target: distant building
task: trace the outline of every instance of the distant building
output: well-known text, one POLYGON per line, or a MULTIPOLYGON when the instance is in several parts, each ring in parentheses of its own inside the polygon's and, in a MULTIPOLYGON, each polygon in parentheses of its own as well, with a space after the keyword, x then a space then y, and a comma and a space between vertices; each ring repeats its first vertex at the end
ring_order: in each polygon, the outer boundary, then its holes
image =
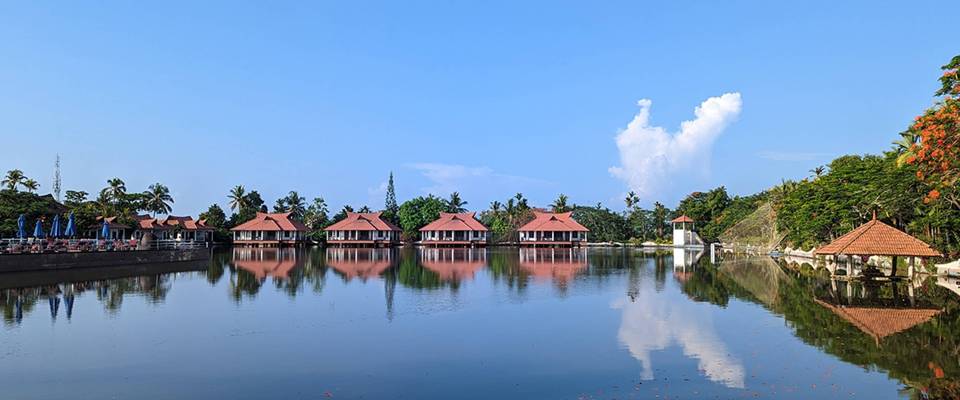
POLYGON ((121 240, 129 238, 128 234, 132 231, 130 226, 117 222, 117 217, 108 217, 98 216, 96 219, 96 225, 92 227, 88 234, 89 237, 93 238, 115 240, 121 240), (102 237, 103 222, 106 221, 111 236, 107 238, 102 237))
POLYGON ((306 240, 307 227, 302 223, 292 218, 290 213, 262 213, 258 212, 253 219, 231 229, 234 245, 262 247, 276 247, 303 244, 306 240))
POLYGON ((487 245, 489 229, 476 219, 474 212, 468 213, 441 213, 439 218, 420 229, 421 237, 421 244, 435 246, 447 245, 462 246, 468 246, 487 245))
POLYGON ((171 240, 200 241, 205 242, 212 241, 215 228, 211 227, 206 224, 206 220, 194 220, 189 216, 169 216, 162 218, 154 218, 147 215, 141 215, 137 217, 138 224, 137 228, 133 233, 133 238, 140 239, 148 233, 152 235, 154 240, 171 240))
POLYGON ((695 223, 693 219, 685 215, 683 215, 671 221, 673 228, 673 245, 676 247, 703 246, 703 242, 694 230, 695 228, 695 223))
POLYGON ((519 229, 519 241, 522 246, 579 246, 587 241, 589 229, 580 224, 572 218, 572 212, 556 213, 534 211, 535 219, 519 229))
POLYGON ((348 212, 346 218, 326 228, 327 238, 327 243, 332 246, 341 247, 381 247, 392 246, 400 243, 401 229, 382 217, 382 212, 370 213, 358 213, 348 212))

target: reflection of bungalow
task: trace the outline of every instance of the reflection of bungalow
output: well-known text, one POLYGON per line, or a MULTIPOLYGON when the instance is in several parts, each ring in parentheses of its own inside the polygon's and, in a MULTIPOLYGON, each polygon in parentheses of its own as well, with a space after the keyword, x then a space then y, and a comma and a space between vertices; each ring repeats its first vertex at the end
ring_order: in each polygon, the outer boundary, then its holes
POLYGON ((576 249, 520 249, 519 264, 521 268, 536 277, 543 279, 552 279, 560 283, 565 283, 570 281, 579 273, 586 269, 588 265, 586 250, 576 249))
POLYGON ((128 238, 128 231, 130 231, 130 227, 116 221, 117 217, 105 217, 100 216, 96 218, 96 225, 89 231, 88 235, 95 238, 104 239, 102 236, 103 223, 105 219, 110 233, 109 240, 124 239, 128 238))
POLYGON ((202 242, 212 241, 212 236, 214 228, 206 225, 206 220, 194 220, 189 216, 182 217, 174 216, 168 216, 164 218, 154 218, 147 215, 137 216, 139 228, 134 232, 133 237, 139 239, 148 233, 152 234, 153 238, 157 240, 171 240, 204 241, 202 242))
POLYGON ((441 280, 458 282, 467 279, 472 279, 476 271, 482 269, 486 264, 486 258, 487 252, 484 250, 466 249, 430 248, 420 248, 420 262, 426 268, 438 274, 441 280))
POLYGON ((233 236, 234 244, 247 246, 268 247, 302 244, 306 239, 307 227, 302 223, 292 218, 290 213, 262 213, 258 212, 255 218, 231 229, 233 236))
POLYGON ((826 308, 873 338, 878 344, 883 338, 909 329, 915 326, 927 322, 942 311, 938 309, 869 307, 841 306, 831 304, 816 298, 817 303, 826 308))
POLYGON ((370 247, 391 246, 400 242, 401 229, 382 217, 382 213, 355 213, 349 212, 346 218, 326 228, 328 244, 340 247, 346 246, 359 247, 370 247))
POLYGON ((335 270, 344 275, 347 280, 355 278, 360 278, 364 280, 377 277, 391 266, 393 259, 391 250, 385 249, 328 248, 326 251, 326 263, 335 270))
POLYGON ((235 266, 244 270, 251 272, 257 279, 262 280, 269 276, 277 278, 287 278, 290 272, 297 267, 297 256, 296 249, 236 247, 233 250, 233 257, 232 261, 235 266))
POLYGON ((445 245, 456 245, 460 246, 471 245, 485 245, 487 241, 489 229, 477 220, 474 212, 468 213, 440 213, 440 217, 434 221, 420 229, 421 235, 421 244, 434 246, 445 245))
POLYGON ((559 213, 541 212, 535 212, 535 219, 519 229, 520 245, 533 246, 579 246, 587 241, 587 235, 590 230, 580 224, 572 218, 572 212, 559 213))

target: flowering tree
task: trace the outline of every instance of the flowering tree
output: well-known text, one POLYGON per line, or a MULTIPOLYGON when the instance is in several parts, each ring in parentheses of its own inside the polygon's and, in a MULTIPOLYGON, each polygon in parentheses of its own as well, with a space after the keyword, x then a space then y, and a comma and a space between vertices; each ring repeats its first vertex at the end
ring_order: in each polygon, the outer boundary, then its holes
POLYGON ((960 191, 957 186, 960 181, 960 100, 955 96, 960 96, 960 56, 956 56, 946 65, 941 68, 945 71, 940 79, 942 86, 935 95, 944 97, 941 101, 918 117, 908 130, 917 140, 910 148, 906 162, 917 166, 917 178, 932 187, 924 200, 928 203, 945 200, 955 207, 960 209, 960 191))

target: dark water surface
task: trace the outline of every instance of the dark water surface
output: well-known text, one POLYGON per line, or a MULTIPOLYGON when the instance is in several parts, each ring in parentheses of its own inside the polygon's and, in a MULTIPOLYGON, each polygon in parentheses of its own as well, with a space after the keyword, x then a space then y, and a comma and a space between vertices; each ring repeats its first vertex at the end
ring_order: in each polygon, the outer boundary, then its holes
POLYGON ((3 326, 0 330, 0 399, 184 399, 233 398, 441 399, 824 398, 954 398, 960 394, 960 328, 956 282, 933 278, 915 282, 845 283, 806 266, 762 258, 725 260, 714 265, 690 252, 647 253, 637 250, 611 249, 537 251, 504 248, 488 250, 274 250, 218 249, 210 264, 146 267, 0 276, 3 326))

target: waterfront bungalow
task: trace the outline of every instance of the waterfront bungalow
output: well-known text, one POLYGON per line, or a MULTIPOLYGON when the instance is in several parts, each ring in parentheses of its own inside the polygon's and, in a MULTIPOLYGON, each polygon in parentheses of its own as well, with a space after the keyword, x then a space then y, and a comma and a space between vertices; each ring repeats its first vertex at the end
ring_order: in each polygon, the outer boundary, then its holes
POLYGON ((258 212, 255 218, 231 229, 235 245, 262 247, 276 247, 303 244, 306 240, 307 227, 302 223, 292 218, 290 213, 264 213, 258 212))
POLYGON ((101 239, 122 240, 128 238, 127 234, 130 229, 129 226, 118 222, 116 217, 106 217, 98 216, 96 219, 96 223, 88 233, 88 236, 101 239), (103 228, 102 225, 106 221, 110 234, 109 238, 100 237, 103 228))
POLYGON ((535 219, 519 229, 519 241, 522 246, 548 246, 552 247, 563 246, 579 246, 587 241, 588 229, 572 218, 572 212, 558 213, 534 211, 535 219))
POLYGON ((928 244, 912 236, 878 220, 874 214, 873 219, 854 230, 813 252, 816 257, 832 258, 834 262, 846 259, 846 273, 849 277, 854 275, 854 264, 858 258, 866 265, 871 257, 890 258, 891 270, 891 276, 895 276, 897 272, 897 261, 901 256, 908 261, 908 276, 913 277, 916 270, 917 259, 923 260, 932 257, 939 257, 943 255, 928 244))
POLYGON ((147 215, 141 215, 137 217, 138 223, 137 230, 134 231, 133 238, 138 239, 142 239, 144 235, 151 234, 154 240, 174 240, 197 241, 205 242, 212 241, 213 237, 214 228, 207 225, 205 220, 194 220, 189 216, 182 217, 178 216, 168 216, 164 218, 154 218, 147 215))
POLYGON ((327 236, 327 243, 332 246, 343 247, 384 247, 398 244, 400 240, 401 229, 382 217, 382 212, 370 213, 357 213, 349 212, 345 219, 334 224, 325 229, 327 236))
POLYGON ((421 244, 432 246, 450 245, 455 246, 471 246, 486 245, 488 238, 489 229, 476 219, 474 211, 467 213, 441 213, 439 218, 420 229, 421 235, 421 244))

